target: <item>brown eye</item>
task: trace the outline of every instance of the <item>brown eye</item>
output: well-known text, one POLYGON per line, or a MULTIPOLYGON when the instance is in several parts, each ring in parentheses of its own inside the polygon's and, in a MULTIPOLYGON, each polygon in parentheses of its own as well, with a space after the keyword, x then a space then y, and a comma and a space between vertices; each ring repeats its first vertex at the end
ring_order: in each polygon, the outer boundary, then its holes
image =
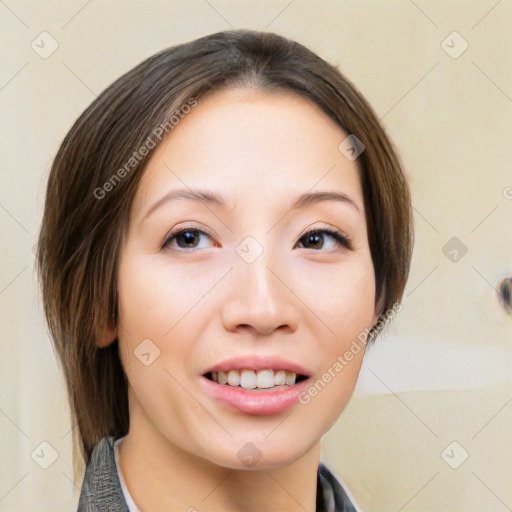
POLYGON ((210 238, 210 235, 202 230, 190 228, 186 228, 177 231, 169 233, 164 242, 161 249, 168 247, 175 241, 179 249, 194 249, 198 247, 199 240, 204 236, 205 237, 210 238))
POLYGON ((351 249, 350 243, 347 237, 342 233, 336 230, 332 229, 317 229, 308 232, 298 241, 304 245, 312 245, 314 249, 323 249, 326 242, 324 237, 328 236, 327 237, 335 241, 333 245, 341 245, 350 249, 351 249))

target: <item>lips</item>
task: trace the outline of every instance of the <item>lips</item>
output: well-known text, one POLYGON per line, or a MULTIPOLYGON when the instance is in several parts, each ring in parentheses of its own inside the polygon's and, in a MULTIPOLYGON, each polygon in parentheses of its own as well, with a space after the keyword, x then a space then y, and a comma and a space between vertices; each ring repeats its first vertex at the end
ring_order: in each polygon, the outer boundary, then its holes
POLYGON ((299 395, 306 390, 312 373, 300 364, 288 359, 278 356, 249 355, 230 358, 205 369, 200 380, 200 385, 203 391, 218 403, 246 414, 255 415, 263 415, 278 414, 297 405, 299 395), (281 383, 284 375, 285 382, 281 383))
POLYGON ((307 389, 309 385, 309 379, 305 378, 303 381, 290 385, 278 386, 268 389, 245 389, 242 387, 234 387, 228 384, 222 385, 214 381, 202 376, 199 383, 202 391, 221 407, 226 407, 231 410, 236 410, 242 413, 250 415, 269 415, 282 413, 301 404, 299 398, 307 389))

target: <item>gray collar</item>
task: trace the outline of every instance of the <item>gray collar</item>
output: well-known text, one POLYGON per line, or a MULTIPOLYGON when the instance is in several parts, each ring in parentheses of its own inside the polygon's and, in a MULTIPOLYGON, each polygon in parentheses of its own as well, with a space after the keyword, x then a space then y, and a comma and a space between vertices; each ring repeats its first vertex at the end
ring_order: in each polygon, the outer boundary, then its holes
MULTIPOLYGON (((89 461, 87 465, 81 490, 77 512, 129 512, 122 490, 115 463, 114 443, 115 437, 104 437, 94 448, 89 461)), ((341 485, 326 466, 320 461, 317 477, 317 501, 316 508, 317 512, 357 512, 341 485)))

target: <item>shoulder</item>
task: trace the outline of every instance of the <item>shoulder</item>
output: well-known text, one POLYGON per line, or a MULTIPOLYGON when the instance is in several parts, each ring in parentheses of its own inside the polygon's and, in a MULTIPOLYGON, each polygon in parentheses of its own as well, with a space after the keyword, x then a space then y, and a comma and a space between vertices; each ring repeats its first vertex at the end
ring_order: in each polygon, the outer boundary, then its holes
POLYGON ((128 508, 124 499, 117 471, 115 460, 114 444, 115 440, 114 437, 104 437, 95 445, 90 458, 87 464, 79 500, 78 512, 114 511, 119 512, 129 512, 128 508))
POLYGON ((318 483, 320 487, 319 492, 323 493, 317 497, 323 501, 323 508, 322 512, 358 512, 345 490, 338 480, 325 464, 320 461, 318 472, 318 483))

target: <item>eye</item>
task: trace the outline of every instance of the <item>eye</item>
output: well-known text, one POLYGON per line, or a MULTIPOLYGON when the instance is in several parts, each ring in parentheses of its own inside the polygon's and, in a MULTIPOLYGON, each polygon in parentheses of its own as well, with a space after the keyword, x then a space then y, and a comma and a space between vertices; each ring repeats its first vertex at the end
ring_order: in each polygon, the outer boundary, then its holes
MULTIPOLYGON (((183 228, 169 233, 166 237, 162 245, 162 249, 174 245, 175 241, 179 249, 193 249, 200 248, 198 244, 200 239, 204 236, 210 238, 211 235, 202 230, 193 228, 183 228)), ((176 248, 175 246, 170 248, 176 248)))
POLYGON ((313 249, 321 249, 325 247, 324 238, 326 236, 335 241, 330 244, 327 244, 327 249, 331 249, 336 248, 336 245, 339 244, 351 250, 352 248, 352 244, 347 236, 338 230, 331 228, 324 228, 308 231, 299 241, 300 244, 304 241, 303 245, 313 245, 313 249))
MULTIPOLYGON (((299 239, 299 244, 306 245, 313 245, 313 249, 331 249, 336 248, 336 245, 342 245, 348 249, 352 249, 351 243, 348 237, 338 230, 331 228, 323 228, 309 231, 299 239), (330 246, 325 244, 325 237, 331 240, 330 246)), ((178 249, 194 249, 201 248, 199 242, 203 237, 210 238, 213 236, 202 230, 194 228, 182 228, 175 231, 170 232, 166 237, 162 245, 162 249, 169 247, 176 249, 176 243, 178 249)))

